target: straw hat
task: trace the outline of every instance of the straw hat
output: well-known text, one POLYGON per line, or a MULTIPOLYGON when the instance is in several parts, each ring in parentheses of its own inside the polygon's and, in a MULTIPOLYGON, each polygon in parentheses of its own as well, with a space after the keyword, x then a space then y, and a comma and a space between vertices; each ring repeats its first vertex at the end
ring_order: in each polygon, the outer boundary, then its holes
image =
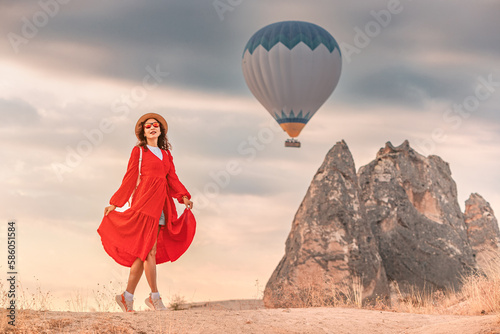
POLYGON ((139 134, 142 133, 143 129, 140 124, 151 118, 155 119, 162 124, 165 130, 165 134, 167 133, 168 129, 168 125, 166 121, 161 115, 154 113, 148 113, 140 117, 136 124, 135 129, 136 136, 139 140, 139 134))

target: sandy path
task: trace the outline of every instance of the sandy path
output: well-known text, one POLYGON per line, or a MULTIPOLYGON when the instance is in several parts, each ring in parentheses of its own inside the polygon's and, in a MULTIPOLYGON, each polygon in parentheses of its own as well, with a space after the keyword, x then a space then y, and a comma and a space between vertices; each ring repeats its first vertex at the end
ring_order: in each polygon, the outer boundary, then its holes
MULTIPOLYGON (((326 333, 352 333, 389 334, 393 333, 432 334, 448 333, 453 334, 464 333, 487 334, 500 333, 500 317, 496 315, 475 316, 423 315, 358 309, 336 308, 276 309, 231 310, 216 309, 212 308, 197 308, 180 311, 157 312, 143 311, 129 314, 114 312, 86 312, 22 311, 17 315, 18 333, 180 333, 309 333, 313 334, 326 333)), ((5 319, 5 309, 0 316, 5 319)), ((6 324, 2 320, 2 327, 6 324)))

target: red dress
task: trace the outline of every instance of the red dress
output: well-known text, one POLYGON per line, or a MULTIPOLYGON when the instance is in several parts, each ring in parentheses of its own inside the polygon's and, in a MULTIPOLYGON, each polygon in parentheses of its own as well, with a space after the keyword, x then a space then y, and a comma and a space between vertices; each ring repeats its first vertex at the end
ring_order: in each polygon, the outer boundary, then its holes
POLYGON ((143 262, 157 240, 156 262, 157 264, 177 260, 189 247, 195 235, 196 222, 191 210, 185 209, 183 213, 178 219, 173 197, 183 204, 182 196, 192 197, 177 177, 171 154, 162 150, 163 160, 159 159, 156 155, 146 148, 135 146, 132 151, 125 176, 120 187, 110 200, 110 204, 120 208, 126 204, 135 189, 138 177, 139 149, 143 149, 140 182, 133 196, 130 208, 123 212, 113 211, 103 218, 97 231, 101 237, 101 241, 106 252, 118 263, 129 268, 138 256, 143 262), (159 225, 159 220, 163 209, 166 225, 159 225), (161 226, 159 234, 157 238, 158 226, 161 226))

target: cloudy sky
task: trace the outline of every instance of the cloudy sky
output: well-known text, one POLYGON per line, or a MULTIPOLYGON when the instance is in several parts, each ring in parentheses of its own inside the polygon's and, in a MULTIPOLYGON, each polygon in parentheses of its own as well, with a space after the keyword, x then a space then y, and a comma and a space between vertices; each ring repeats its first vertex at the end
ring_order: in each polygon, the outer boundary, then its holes
MULTIPOLYGON (((120 185, 131 150, 136 141, 133 130, 137 118, 145 112, 159 112, 169 121, 169 134, 178 175, 193 195, 198 228, 193 245, 180 260, 158 266, 160 292, 166 297, 178 294, 191 301, 249 298, 257 297, 284 253, 284 244, 296 211, 316 171, 330 147, 344 138, 353 154, 357 168, 370 162, 387 140, 398 146, 406 139, 420 154, 437 154, 449 163, 457 186, 461 208, 471 192, 479 192, 496 210, 500 210, 500 113, 500 43, 499 2, 491 0, 467 1, 396 0, 344 1, 228 1, 97 1, 29 0, 1 3, 0 82, 0 181, 1 259, 6 259, 6 228, 9 218, 18 223, 18 270, 23 289, 49 291, 54 309, 66 309, 80 296, 93 306, 95 291, 106 285, 111 296, 124 290, 129 268, 119 266, 104 251, 96 231, 110 197, 120 185), (337 89, 301 133, 302 149, 283 148, 286 134, 276 129, 274 121, 247 89, 240 67, 243 48, 252 34, 267 24, 285 20, 302 20, 321 25, 335 37, 343 52, 343 70, 337 89), (227 163, 237 164, 238 170, 226 180, 227 163), (143 87, 146 76, 156 73, 147 90, 143 87)), ((135 292, 139 301, 150 292, 144 276, 135 292)), ((6 261, 2 260, 1 267, 6 274, 6 261)))

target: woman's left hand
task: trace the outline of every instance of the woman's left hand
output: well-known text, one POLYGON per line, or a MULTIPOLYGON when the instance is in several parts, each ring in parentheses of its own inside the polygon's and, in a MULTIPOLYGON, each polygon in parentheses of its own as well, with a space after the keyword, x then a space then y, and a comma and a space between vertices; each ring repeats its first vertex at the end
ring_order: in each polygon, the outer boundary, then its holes
POLYGON ((184 198, 183 196, 184 203, 186 206, 186 208, 192 209, 193 207, 193 203, 192 201, 188 199, 189 198, 185 196, 184 198))

